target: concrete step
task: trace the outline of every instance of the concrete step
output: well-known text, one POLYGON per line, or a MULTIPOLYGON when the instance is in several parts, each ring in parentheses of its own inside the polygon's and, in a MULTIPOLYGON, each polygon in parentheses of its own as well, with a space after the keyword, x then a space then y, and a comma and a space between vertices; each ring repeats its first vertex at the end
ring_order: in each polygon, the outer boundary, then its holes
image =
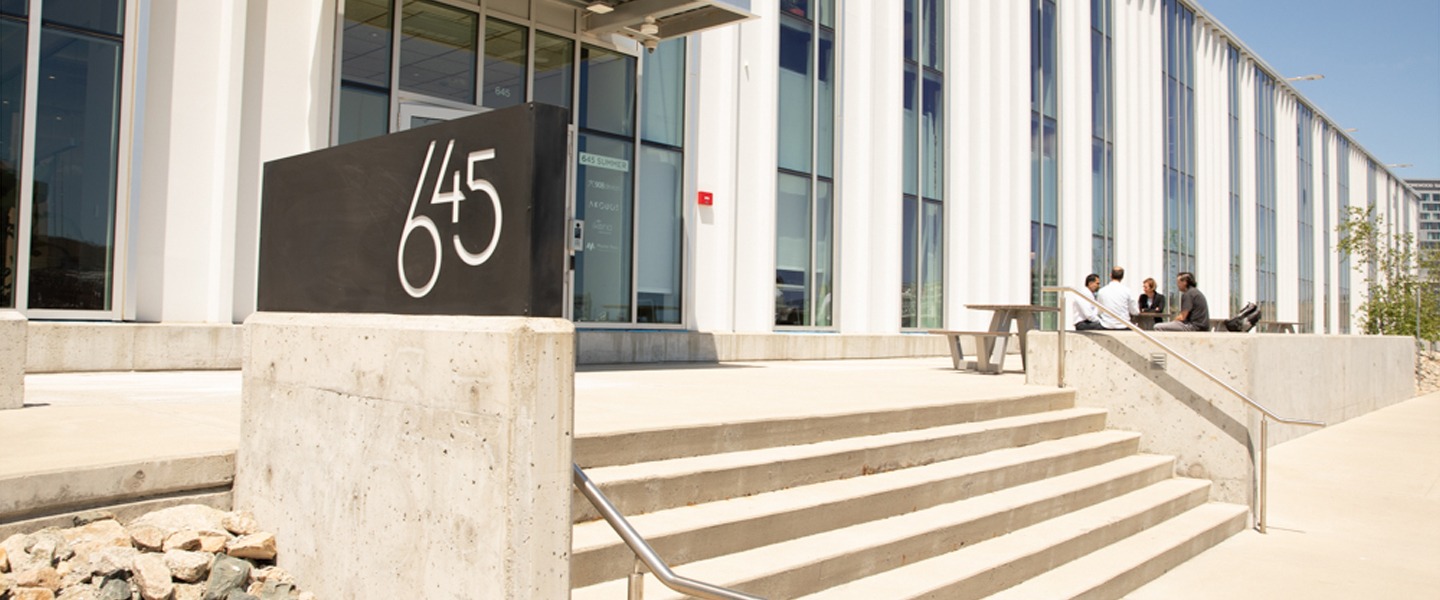
POLYGON ((228 451, 52 471, 19 473, 0 478, 0 531, 11 531, 55 525, 66 525, 74 514, 99 509, 128 514, 150 507, 158 508, 186 500, 209 504, 228 504, 235 470, 235 452, 228 451))
POLYGON ((942 555, 824 590, 805 598, 846 599, 897 599, 964 600, 984 597, 1016 585, 1167 520, 1205 503, 1210 482, 1191 479, 1170 479, 1110 500, 942 555))
MULTIPOLYGON (((624 515, 638 514, 761 493, 819 482, 878 473, 1103 430, 1106 414, 1103 409, 1073 408, 976 422, 826 441, 807 444, 674 459, 637 464, 587 469, 587 473, 624 515)), ((572 518, 577 522, 600 518, 597 511, 575 490, 572 501, 572 518)))
MULTIPOLYGON (((817 591, 837 582, 867 576, 1002 535, 1007 532, 1167 480, 1172 476, 1173 458, 1137 454, 1075 472, 889 518, 872 521, 681 566, 678 570, 688 576, 707 581, 727 580, 737 588, 769 598, 786 598, 817 591)), ((624 580, 576 592, 575 598, 624 596, 624 580)), ((646 597, 667 597, 668 590, 654 589, 646 597)))
POLYGON ((808 415, 800 417, 719 423, 682 427, 578 436, 574 442, 574 460, 585 469, 802 444, 986 420, 1074 407, 1074 390, 1043 389, 1022 391, 1006 396, 921 406, 909 406, 833 415, 808 415))
POLYGON ((1035 598, 1118 599, 1242 530, 1247 524, 1249 512, 1246 506, 1209 502, 1155 526, 990 597, 994 600, 1019 600, 1035 598))
MULTIPOLYGON (((754 495, 636 515, 626 516, 671 565, 679 565, 937 506, 1115 461, 1137 453, 1139 434, 1119 431, 1098 431, 1016 448, 1009 448, 880 474, 822 482, 754 495)), ((572 531, 572 586, 579 587, 624 576, 632 565, 630 555, 604 521, 577 524, 572 531)))

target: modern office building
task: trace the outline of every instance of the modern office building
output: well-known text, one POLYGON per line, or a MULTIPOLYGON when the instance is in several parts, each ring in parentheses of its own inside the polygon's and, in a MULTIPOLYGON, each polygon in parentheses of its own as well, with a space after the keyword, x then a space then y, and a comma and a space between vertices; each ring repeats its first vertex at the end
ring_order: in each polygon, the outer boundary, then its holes
MULTIPOLYGON (((1194 271, 1217 316, 1256 300, 1271 318, 1300 322, 1311 331, 1345 333, 1364 289, 1351 264, 1334 252, 1336 224, 1347 207, 1374 205, 1401 229, 1418 222, 1416 190, 1399 179, 1195 2, 1187 0, 702 0, 88 0, 0 0, 0 212, 4 233, 0 304, 39 319, 229 324, 255 311, 258 220, 264 162, 529 100, 571 108, 575 148, 573 215, 586 224, 569 291, 568 315, 580 328, 887 335, 938 327, 973 328, 989 317, 966 304, 1048 302, 1037 290, 1123 264, 1135 285, 1153 276, 1168 293, 1178 272, 1194 271)), ((1425 215, 1440 216, 1440 196, 1430 196, 1425 215)))
POLYGON ((1419 198, 1419 209, 1417 229, 1417 241, 1421 249, 1440 251, 1440 180, 1426 180, 1412 179, 1407 182, 1417 193, 1419 198))

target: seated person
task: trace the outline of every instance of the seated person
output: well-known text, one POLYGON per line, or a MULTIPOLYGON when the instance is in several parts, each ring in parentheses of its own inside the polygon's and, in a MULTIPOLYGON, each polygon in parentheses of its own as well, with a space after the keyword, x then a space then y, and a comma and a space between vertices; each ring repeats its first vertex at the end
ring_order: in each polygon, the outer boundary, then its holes
POLYGON ((1156 287, 1156 281, 1152 278, 1146 278, 1143 282, 1143 289, 1144 291, 1138 300, 1139 309, 1141 313, 1160 313, 1165 311, 1165 300, 1164 295, 1157 292, 1156 287))
MULTIPOLYGON (((1100 330, 1105 329, 1100 321, 1100 314, 1093 304, 1073 297, 1069 301, 1074 329, 1078 331, 1093 330, 1100 330)), ((1089 274, 1085 280, 1085 286, 1079 291, 1093 301, 1093 293, 1101 287, 1098 274, 1089 274)))
MULTIPOLYGON (((1122 283, 1125 272, 1122 267, 1113 267, 1111 275, 1111 282, 1096 293, 1096 300, 1104 307, 1115 314, 1120 315, 1128 319, 1139 313, 1139 308, 1132 290, 1122 283)), ((1121 330, 1128 329, 1125 323, 1103 312, 1100 316, 1100 321, 1106 330, 1121 330)))
POLYGON ((1157 324, 1155 331, 1209 331, 1209 325, 1208 304, 1204 296, 1199 290, 1193 274, 1188 272, 1181 272, 1177 278, 1177 286, 1181 293, 1181 312, 1177 315, 1175 320, 1157 324))

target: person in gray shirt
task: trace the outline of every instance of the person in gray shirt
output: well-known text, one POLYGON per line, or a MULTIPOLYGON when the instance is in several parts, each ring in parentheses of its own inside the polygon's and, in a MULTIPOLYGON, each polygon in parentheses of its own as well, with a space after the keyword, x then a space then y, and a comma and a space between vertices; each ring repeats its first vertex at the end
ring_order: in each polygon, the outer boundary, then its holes
POLYGON ((1189 272, 1181 272, 1177 278, 1177 286, 1181 293, 1181 312, 1177 315, 1175 320, 1155 325, 1155 331, 1209 331, 1209 325, 1208 304, 1205 297, 1198 289, 1198 285, 1193 274, 1189 272))

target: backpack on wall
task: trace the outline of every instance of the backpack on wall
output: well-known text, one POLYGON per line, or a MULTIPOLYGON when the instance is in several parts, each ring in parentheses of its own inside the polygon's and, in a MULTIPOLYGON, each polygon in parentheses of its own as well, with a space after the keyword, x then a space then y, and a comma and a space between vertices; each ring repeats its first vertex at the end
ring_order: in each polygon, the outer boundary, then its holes
POLYGON ((1225 321, 1224 324, 1227 331, 1236 332, 1247 332, 1251 330, 1261 318, 1261 311, 1255 303, 1251 302, 1245 305, 1235 316, 1225 321))

